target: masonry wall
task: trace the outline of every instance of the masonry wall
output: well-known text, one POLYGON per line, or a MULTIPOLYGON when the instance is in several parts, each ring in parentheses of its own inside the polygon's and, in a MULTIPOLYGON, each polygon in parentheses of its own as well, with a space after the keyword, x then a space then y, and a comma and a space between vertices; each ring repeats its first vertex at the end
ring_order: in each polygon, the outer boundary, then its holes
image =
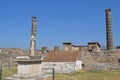
POLYGON ((72 51, 80 51, 78 50, 81 48, 77 47, 72 46, 72 51))
POLYGON ((100 52, 100 47, 96 44, 92 44, 88 45, 88 50, 92 50, 94 52, 100 52))
POLYGON ((82 67, 81 68, 82 62, 78 60, 79 61, 73 62, 44 62, 42 63, 42 67, 41 68, 43 73, 45 71, 47 74, 46 70, 49 69, 48 71, 52 69, 53 68, 54 68, 56 73, 68 73, 81 69, 82 67))
POLYGON ((100 50, 100 52, 90 52, 86 50, 86 51, 83 49, 85 48, 81 49, 80 55, 80 59, 82 60, 84 67, 83 65, 82 69, 93 70, 97 70, 95 69, 100 70, 120 70, 120 61, 119 63, 120 55, 120 50, 119 49, 105 50, 100 50))

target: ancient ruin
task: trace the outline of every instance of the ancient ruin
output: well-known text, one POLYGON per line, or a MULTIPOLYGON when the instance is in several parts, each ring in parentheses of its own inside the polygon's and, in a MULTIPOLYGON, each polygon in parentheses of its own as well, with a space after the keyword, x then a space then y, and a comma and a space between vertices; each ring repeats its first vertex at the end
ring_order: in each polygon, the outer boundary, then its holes
MULTIPOLYGON (((106 36, 107 48, 105 49, 101 49, 101 45, 97 41, 93 42, 95 41, 88 42, 88 44, 84 46, 80 46, 74 45, 70 42, 63 42, 63 45, 61 49, 59 46, 55 46, 53 50, 48 50, 46 46, 42 47, 42 49, 40 50, 36 50, 36 18, 34 15, 32 18, 32 28, 31 33, 30 48, 30 52, 28 51, 26 52, 22 51, 22 54, 25 54, 23 55, 17 55, 13 57, 15 58, 16 56, 16 61, 18 64, 18 71, 17 75, 12 75, 14 76, 5 80, 12 80, 19 79, 30 80, 28 79, 36 80, 40 78, 44 78, 51 75, 53 67, 55 69, 55 73, 70 73, 79 70, 83 69, 88 70, 120 70, 120 46, 117 46, 116 49, 113 49, 112 30, 111 11, 111 9, 107 9, 105 10, 106 14, 106 36), (28 53, 26 54, 23 53, 28 53)), ((2 53, 5 51, 2 49, 1 48, 0 53, 2 53)), ((7 54, 10 53, 9 51, 7 54)))

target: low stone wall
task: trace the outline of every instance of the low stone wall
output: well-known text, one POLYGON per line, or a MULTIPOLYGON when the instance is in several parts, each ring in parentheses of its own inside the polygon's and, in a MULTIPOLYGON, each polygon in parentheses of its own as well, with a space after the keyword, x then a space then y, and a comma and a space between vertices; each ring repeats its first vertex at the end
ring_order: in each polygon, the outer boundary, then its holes
POLYGON ((57 73, 69 73, 75 71, 76 62, 44 62, 43 61, 42 66, 41 68, 42 72, 50 73, 53 68, 54 68, 56 74, 57 73))
POLYGON ((102 71, 100 70, 105 71, 103 70, 107 71, 118 70, 120 70, 120 65, 111 63, 88 63, 90 64, 86 64, 85 67, 86 70, 97 70, 102 71))

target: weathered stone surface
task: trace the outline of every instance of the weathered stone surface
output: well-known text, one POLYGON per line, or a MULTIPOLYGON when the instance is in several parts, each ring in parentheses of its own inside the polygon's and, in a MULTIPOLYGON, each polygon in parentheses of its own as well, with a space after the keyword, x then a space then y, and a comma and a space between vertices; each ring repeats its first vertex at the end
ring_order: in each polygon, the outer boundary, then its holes
MULTIPOLYGON (((15 62, 16 57, 19 56, 26 56, 30 55, 30 50, 25 50, 18 48, 0 48, 0 63, 4 66, 13 66, 14 64, 14 66, 18 64, 15 62)), ((42 57, 41 56, 40 50, 35 50, 35 56, 38 55, 36 56, 42 57)), ((37 58, 39 57, 36 57, 36 59, 37 58)))
POLYGON ((80 57, 83 62, 84 66, 82 67, 85 69, 91 70, 95 69, 100 70, 120 70, 120 65, 119 61, 120 55, 120 50, 118 49, 115 49, 111 50, 102 50, 99 52, 93 53, 95 52, 81 51, 81 56, 80 57))

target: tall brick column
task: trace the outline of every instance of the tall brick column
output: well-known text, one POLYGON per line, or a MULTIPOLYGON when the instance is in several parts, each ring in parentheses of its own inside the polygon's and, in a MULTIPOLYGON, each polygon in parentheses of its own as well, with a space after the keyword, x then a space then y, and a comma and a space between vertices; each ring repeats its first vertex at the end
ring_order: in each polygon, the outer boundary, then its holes
POLYGON ((30 48, 31 52, 31 56, 34 56, 35 51, 36 47, 36 17, 34 15, 32 18, 32 26, 31 35, 30 48))
POLYGON ((105 10, 106 14, 106 37, 107 45, 107 49, 112 49, 113 48, 113 44, 112 33, 112 26, 111 13, 111 9, 107 9, 105 10))

